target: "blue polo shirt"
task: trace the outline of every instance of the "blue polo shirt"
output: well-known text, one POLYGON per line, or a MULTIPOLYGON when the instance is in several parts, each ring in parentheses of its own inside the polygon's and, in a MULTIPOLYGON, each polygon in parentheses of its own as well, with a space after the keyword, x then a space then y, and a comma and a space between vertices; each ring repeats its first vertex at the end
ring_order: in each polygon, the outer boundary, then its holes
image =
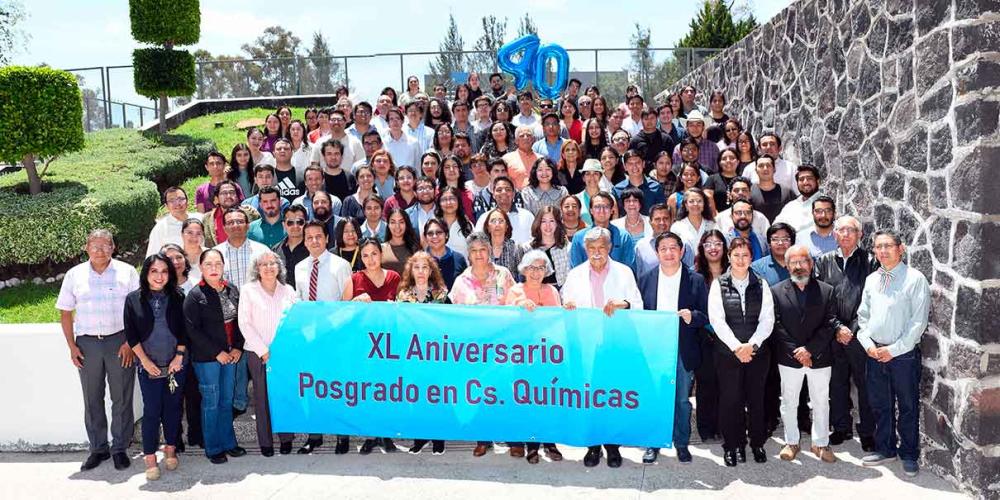
MULTIPOLYGON (((661 203, 665 203, 666 199, 661 183, 644 178, 643 183, 638 186, 633 186, 643 191, 643 205, 640 211, 642 215, 648 215, 652 206, 661 203)), ((620 182, 613 187, 613 194, 619 207, 622 207, 621 194, 631 185, 629 179, 627 178, 620 182)), ((624 209, 620 208, 619 213, 624 215, 624 209)))
POLYGON ((252 240, 271 248, 282 242, 287 235, 283 226, 283 217, 279 217, 276 223, 272 224, 267 223, 264 216, 250 223, 247 236, 251 240, 252 240))
MULTIPOLYGON (((610 253, 610 258, 631 268, 633 267, 635 256, 635 245, 631 237, 625 232, 613 225, 609 225, 607 229, 611 232, 612 247, 610 253)), ((573 237, 570 252, 570 263, 574 267, 587 261, 587 256, 584 244, 584 237, 590 228, 579 230, 573 237)))
POLYGON ((790 277, 789 271, 784 267, 781 266, 774 260, 772 255, 768 255, 751 263, 751 268, 759 277, 765 281, 772 287, 790 277))

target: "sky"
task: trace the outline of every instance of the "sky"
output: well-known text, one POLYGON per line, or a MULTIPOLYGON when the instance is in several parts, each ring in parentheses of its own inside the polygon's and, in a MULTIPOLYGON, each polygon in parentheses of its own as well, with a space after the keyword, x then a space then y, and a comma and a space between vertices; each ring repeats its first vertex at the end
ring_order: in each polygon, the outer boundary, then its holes
MULTIPOLYGON (((281 25, 302 39, 307 46, 313 32, 322 31, 335 55, 358 55, 391 52, 436 51, 444 36, 449 14, 453 15, 469 50, 481 32, 481 16, 508 17, 508 38, 517 31, 517 19, 529 12, 537 26, 542 43, 557 43, 566 48, 627 48, 637 22, 650 29, 653 47, 672 47, 685 33, 701 2, 693 0, 642 0, 625 2, 588 0, 507 0, 503 2, 455 2, 436 0, 387 0, 359 2, 359 7, 344 11, 345 1, 328 2, 329 8, 314 8, 319 2, 275 2, 271 0, 201 0, 202 33, 200 42, 186 50, 204 49, 214 54, 240 55, 240 45, 251 42, 268 26, 281 25), (491 7, 503 4, 502 13, 491 7)), ((24 26, 31 35, 27 48, 16 55, 13 63, 33 65, 43 62, 60 69, 131 64, 131 51, 141 46, 131 39, 127 0, 20 0, 29 14, 24 26)), ((370 86, 399 85, 399 57, 378 57, 350 63, 351 87, 360 87, 355 80, 379 80, 370 86)), ((762 24, 789 5, 791 0, 736 0, 750 9, 762 24)), ((112 72, 111 88, 116 98, 131 87, 131 68, 112 72)), ((601 53, 600 70, 618 69, 627 62, 627 54, 601 53)), ((432 57, 417 56, 405 58, 405 73, 423 74, 432 57)), ((571 51, 571 64, 575 69, 593 70, 592 56, 579 55, 579 62, 571 51)), ((88 85, 100 80, 97 72, 85 73, 88 85)))

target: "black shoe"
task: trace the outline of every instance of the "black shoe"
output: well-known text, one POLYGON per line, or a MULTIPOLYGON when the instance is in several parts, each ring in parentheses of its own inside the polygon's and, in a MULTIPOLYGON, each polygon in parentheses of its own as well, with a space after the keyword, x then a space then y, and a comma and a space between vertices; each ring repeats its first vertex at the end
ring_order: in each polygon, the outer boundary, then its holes
POLYGON ((841 445, 845 442, 853 439, 853 435, 851 433, 840 431, 835 431, 830 434, 829 439, 829 444, 833 446, 841 445))
POLYGON ((246 450, 241 447, 237 446, 225 452, 228 456, 236 458, 237 457, 241 457, 247 454, 246 450))
POLYGON ((874 437, 869 437, 863 436, 859 439, 861 439, 861 447, 864 452, 871 452, 875 451, 875 446, 874 437))
POLYGON ((346 437, 338 437, 335 449, 335 454, 340 455, 349 453, 350 440, 346 437))
POLYGON ((293 443, 290 441, 288 442, 280 443, 279 449, 279 453, 282 455, 287 455, 291 453, 293 447, 293 443))
POLYGON ((746 450, 745 446, 736 449, 737 458, 740 463, 746 463, 746 450))
POLYGON ((752 454, 756 463, 767 463, 767 458, 765 450, 763 447, 751 447, 752 454))
POLYGON ((600 447, 593 447, 588 449, 583 462, 586 467, 593 467, 599 464, 600 459, 602 455, 600 447))
POLYGON ((659 448, 647 448, 642 458, 642 463, 647 464, 652 464, 656 462, 658 456, 659 448))
POLYGON ((213 464, 225 464, 228 460, 225 452, 210 457, 210 462, 213 464))
POLYGON ((198 447, 204 449, 204 443, 203 441, 195 440, 189 438, 187 442, 187 444, 193 447, 198 447))
POLYGON ((176 452, 179 453, 183 453, 187 450, 186 449, 184 441, 179 439, 177 444, 176 447, 176 452))
POLYGON ((380 438, 382 449, 387 453, 394 453, 399 451, 396 445, 394 444, 393 439, 389 438, 380 438))
POLYGON ((130 460, 127 455, 123 452, 119 452, 112 454, 115 470, 125 470, 129 468, 131 464, 130 460))
POLYGON ((736 467, 738 462, 737 454, 736 450, 724 450, 724 462, 727 467, 736 467))
POLYGON ((240 410, 240 409, 233 408, 233 413, 232 411, 233 416, 233 420, 235 420, 241 415, 245 414, 247 410, 245 409, 240 410))
POLYGON ((429 441, 425 439, 417 439, 413 441, 413 445, 409 448, 408 453, 413 454, 419 454, 423 448, 429 441))
POLYGON ((690 452, 686 446, 677 446, 677 457, 679 462, 684 463, 690 463, 692 460, 692 456, 690 452))
POLYGON ((106 452, 101 453, 91 453, 83 463, 80 468, 81 471, 86 471, 91 470, 99 466, 102 462, 107 460, 111 458, 110 453, 106 452))
POLYGON ((262 456, 267 457, 273 457, 274 453, 274 448, 272 447, 262 447, 260 448, 261 454, 262 456))
POLYGON ((365 440, 359 449, 358 453, 362 455, 366 455, 370 454, 372 450, 376 447, 377 444, 375 439, 365 439, 365 440))
POLYGON ((432 443, 432 453, 435 455, 440 455, 444 454, 445 450, 445 441, 441 440, 433 440, 432 443))
POLYGON ((299 454, 309 454, 321 446, 323 442, 322 439, 314 440, 310 439, 296 452, 299 454))
POLYGON ((613 468, 619 468, 622 464, 622 458, 619 451, 616 449, 614 450, 609 450, 607 453, 607 466, 613 468))

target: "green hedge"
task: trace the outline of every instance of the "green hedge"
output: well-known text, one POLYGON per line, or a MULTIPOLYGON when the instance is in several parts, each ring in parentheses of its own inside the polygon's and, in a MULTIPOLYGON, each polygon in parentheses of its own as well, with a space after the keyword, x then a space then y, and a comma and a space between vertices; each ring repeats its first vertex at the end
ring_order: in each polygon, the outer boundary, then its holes
POLYGON ((59 263, 79 258, 87 233, 97 227, 108 227, 114 230, 119 247, 135 244, 147 238, 160 205, 160 189, 201 172, 208 152, 214 148, 214 144, 179 138, 168 138, 162 143, 144 137, 134 130, 115 129, 87 134, 84 150, 61 158, 52 163, 44 179, 50 191, 33 197, 26 194, 25 177, 21 172, 0 176, 0 243, 0 265, 59 263))
POLYGON ((181 50, 171 50, 159 48, 136 49, 133 53, 134 86, 137 93, 150 98, 157 98, 161 93, 165 93, 169 96, 189 96, 194 94, 196 89, 195 59, 189 52, 181 50))
POLYGON ((82 122, 83 116, 81 92, 75 78, 71 73, 42 67, 9 66, 0 69, 0 143, 0 159, 12 163, 18 162, 27 154, 43 157, 81 150, 84 143, 82 122))
POLYGON ((200 13, 199 0, 129 0, 129 8, 132 36, 136 41, 157 45, 163 45, 169 42, 175 45, 191 45, 197 43, 200 38, 200 13))

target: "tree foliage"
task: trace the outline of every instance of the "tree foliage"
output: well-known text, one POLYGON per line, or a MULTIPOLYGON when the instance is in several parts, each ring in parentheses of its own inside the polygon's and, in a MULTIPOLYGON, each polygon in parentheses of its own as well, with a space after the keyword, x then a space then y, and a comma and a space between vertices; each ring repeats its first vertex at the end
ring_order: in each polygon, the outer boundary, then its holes
POLYGON ((197 43, 200 38, 200 24, 201 20, 199 0, 129 0, 129 10, 132 36, 136 40, 143 43, 168 46, 179 45, 191 45, 197 43))
POLYGON ((694 19, 690 22, 688 34, 677 43, 677 47, 704 48, 715 48, 724 49, 736 43, 758 26, 756 19, 750 14, 738 21, 734 21, 732 9, 733 5, 723 0, 704 0, 702 7, 694 19))
POLYGON ((483 51, 483 53, 473 54, 470 59, 470 68, 482 74, 488 74, 493 72, 497 69, 496 53, 499 48, 503 46, 506 35, 507 22, 506 18, 500 19, 492 15, 488 15, 481 18, 482 28, 482 33, 475 43, 473 49, 476 51, 483 51))
POLYGON ((538 35, 538 31, 537 26, 534 22, 530 15, 526 12, 522 18, 520 18, 517 36, 519 38, 526 35, 531 34, 538 35))
POLYGON ((23 28, 23 21, 27 18, 27 14, 19 0, 6 0, 0 3, 0 67, 10 64, 13 56, 28 42, 30 35, 23 28))
POLYGON ((465 50, 463 37, 459 34, 457 25, 453 15, 449 15, 449 25, 444 39, 439 46, 440 53, 430 65, 429 69, 435 80, 434 83, 442 83, 450 89, 456 84, 452 80, 452 73, 466 71, 467 66, 466 55, 461 52, 465 50))
POLYGON ((137 93, 150 98, 155 98, 159 96, 185 96, 192 95, 196 90, 195 65, 192 54, 184 50, 176 50, 160 48, 135 49, 133 53, 134 79, 134 86, 137 93))

